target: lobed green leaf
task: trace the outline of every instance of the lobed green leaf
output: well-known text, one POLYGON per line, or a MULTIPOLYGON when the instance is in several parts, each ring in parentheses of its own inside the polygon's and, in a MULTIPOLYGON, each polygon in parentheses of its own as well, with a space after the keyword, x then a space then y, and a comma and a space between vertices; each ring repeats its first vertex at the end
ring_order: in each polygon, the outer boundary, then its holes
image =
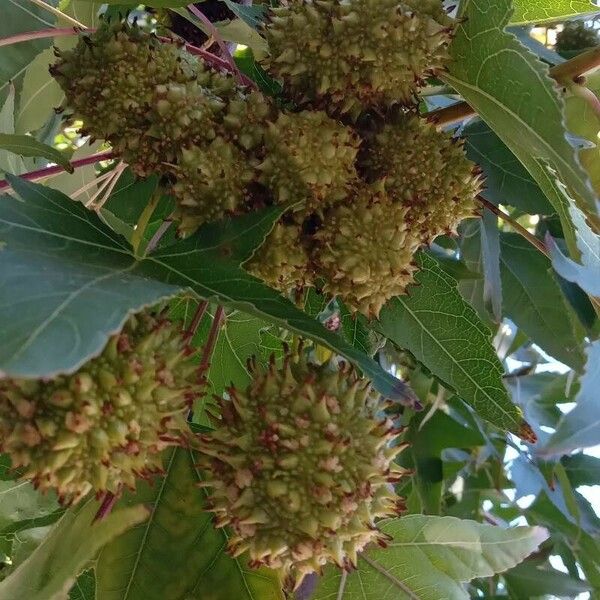
POLYGON ((503 429, 520 434, 524 424, 520 410, 511 401, 502 381, 503 369, 491 342, 489 329, 483 324, 473 309, 459 294, 456 281, 450 276, 428 255, 421 253, 416 256, 420 270, 416 276, 416 285, 410 288, 408 295, 395 298, 385 306, 375 327, 390 340, 409 351, 433 373, 454 390, 486 420, 503 429))
POLYGON ((504 31, 512 10, 510 0, 467 0, 461 4, 461 20, 451 47, 452 59, 449 72, 441 77, 459 92, 529 171, 551 203, 560 218, 570 253, 577 257, 576 234, 569 215, 569 201, 558 187, 556 177, 563 181, 577 202, 591 211, 596 211, 596 197, 577 158, 576 151, 567 140, 563 119, 563 104, 559 97, 556 84, 548 75, 548 67, 521 44, 514 35, 504 31))
POLYGON ((468 600, 469 595, 461 584, 477 577, 489 577, 513 567, 531 553, 548 537, 548 533, 540 527, 519 527, 507 530, 451 517, 411 515, 385 523, 381 529, 392 538, 387 549, 371 549, 359 557, 358 571, 348 574, 332 568, 328 569, 317 590, 315 600, 440 600, 468 600))

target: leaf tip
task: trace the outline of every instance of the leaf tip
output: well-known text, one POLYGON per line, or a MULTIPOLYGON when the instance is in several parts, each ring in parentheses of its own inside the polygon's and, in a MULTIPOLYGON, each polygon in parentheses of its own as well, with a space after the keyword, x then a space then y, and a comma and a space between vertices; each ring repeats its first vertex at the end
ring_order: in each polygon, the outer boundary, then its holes
POLYGON ((526 442, 531 444, 535 444, 538 440, 537 435, 532 428, 526 421, 522 421, 519 427, 517 434, 520 439, 526 442))

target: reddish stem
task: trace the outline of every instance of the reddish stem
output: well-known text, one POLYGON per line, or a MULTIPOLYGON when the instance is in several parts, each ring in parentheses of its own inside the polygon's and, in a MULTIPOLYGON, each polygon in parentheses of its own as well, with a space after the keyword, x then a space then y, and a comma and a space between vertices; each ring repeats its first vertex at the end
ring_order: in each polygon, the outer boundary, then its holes
MULTIPOLYGON (((19 175, 20 178, 30 181, 37 181, 60 173, 64 171, 64 167, 57 165, 44 168, 19 175)), ((113 153, 110 151, 96 154, 87 157, 72 161, 70 165, 74 168, 96 163, 97 162, 113 158, 113 153)), ((6 180, 0 180, 0 191, 4 190, 11 187, 9 182, 6 180)))
POLYGON ((224 308, 220 305, 218 305, 215 313, 207 341, 204 347, 202 357, 198 369, 199 379, 202 379, 208 370, 212 356, 219 334, 224 317, 224 308))
POLYGON ((119 497, 111 492, 107 491, 104 494, 101 504, 93 520, 93 523, 100 521, 107 517, 110 513, 114 507, 119 497))
MULTIPOLYGON (((37 39, 43 39, 51 37, 60 37, 78 34, 81 30, 73 27, 67 28, 55 28, 46 29, 30 32, 25 32, 17 34, 0 39, 0 47, 37 39)), ((87 30, 91 32, 95 30, 87 30)))
POLYGON ((198 305, 188 329, 184 335, 184 342, 189 343, 195 334, 200 323, 208 307, 208 301, 201 301, 198 305))
POLYGON ((193 4, 188 4, 187 9, 201 21, 218 45, 224 58, 226 59, 230 69, 235 75, 239 83, 243 85, 244 81, 242 75, 237 66, 234 59, 229 50, 223 38, 212 22, 206 17, 202 11, 193 4))

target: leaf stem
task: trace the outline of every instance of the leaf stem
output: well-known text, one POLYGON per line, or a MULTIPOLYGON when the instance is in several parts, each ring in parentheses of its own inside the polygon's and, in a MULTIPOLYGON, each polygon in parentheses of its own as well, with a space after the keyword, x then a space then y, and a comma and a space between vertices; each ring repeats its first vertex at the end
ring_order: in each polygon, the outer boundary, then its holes
POLYGON ((203 351, 200 363, 198 369, 198 378, 201 379, 205 376, 209 368, 212 356, 220 331, 221 326, 225 316, 224 309, 221 305, 218 305, 216 309, 210 331, 205 345, 203 351))
MULTIPOLYGON (((19 175, 23 179, 30 181, 36 181, 62 173, 66 169, 59 165, 48 167, 19 175)), ((113 158, 112 150, 107 152, 99 153, 83 158, 71 161, 71 166, 74 168, 84 166, 98 162, 108 160, 113 158)), ((7 180, 0 180, 0 191, 7 189, 11 187, 7 180)))
MULTIPOLYGON (((553 78, 561 85, 567 85, 573 82, 579 83, 578 79, 586 73, 600 67, 600 46, 589 50, 563 63, 554 66, 549 69, 549 74, 553 78)), ((462 121, 467 118, 476 114, 475 110, 466 102, 460 102, 447 107, 432 111, 426 115, 440 127, 455 124, 462 121)))
POLYGON ((58 9, 48 4, 42 0, 28 0, 32 3, 44 9, 53 14, 59 18, 61 18, 75 26, 85 28, 85 25, 68 15, 67 15, 58 9))
POLYGON ((0 39, 0 47, 7 46, 32 40, 41 39, 45 39, 51 37, 61 37, 79 34, 79 31, 71 27, 68 28, 56 28, 58 29, 51 28, 29 32, 25 32, 6 37, 0 39))
POLYGON ((106 491, 103 496, 100 506, 93 520, 93 523, 100 521, 107 517, 110 513, 114 507, 118 499, 118 494, 113 494, 112 492, 106 491))
POLYGON ((548 258, 550 258, 549 252, 545 244, 531 233, 508 214, 503 211, 483 197, 479 195, 477 199, 484 207, 488 209, 504 221, 511 225, 512 228, 548 258))
POLYGON ((131 244, 134 252, 134 256, 138 259, 143 258, 143 253, 141 248, 145 233, 151 217, 155 210, 162 196, 162 188, 157 186, 152 195, 150 201, 146 206, 139 217, 131 238, 131 244))
POLYGON ((208 307, 208 301, 204 300, 199 303, 197 307, 189 327, 184 334, 184 339, 186 343, 190 342, 195 334, 200 323, 208 307))
POLYGON ((146 248, 145 253, 147 255, 154 251, 163 236, 171 225, 173 220, 169 218, 164 220, 150 240, 146 248))

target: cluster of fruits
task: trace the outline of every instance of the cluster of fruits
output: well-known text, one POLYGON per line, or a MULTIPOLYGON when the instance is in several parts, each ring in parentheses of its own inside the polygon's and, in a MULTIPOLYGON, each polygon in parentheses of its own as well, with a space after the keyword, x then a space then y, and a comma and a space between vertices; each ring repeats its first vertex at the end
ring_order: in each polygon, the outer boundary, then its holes
POLYGON ((262 208, 269 203, 291 204, 289 209, 245 268, 285 294, 313 285, 342 300, 352 312, 374 318, 389 299, 404 292, 413 279, 413 253, 439 235, 453 232, 461 220, 476 214, 475 198, 481 187, 480 170, 466 158, 461 142, 418 115, 414 104, 421 85, 446 65, 453 26, 440 0, 378 1, 297 0, 271 10, 263 30, 270 51, 264 67, 283 83, 284 108, 262 94, 236 83, 231 74, 213 69, 174 42, 165 42, 125 22, 105 25, 96 33, 83 35, 75 49, 63 52, 51 71, 66 93, 65 114, 83 120, 85 133, 108 140, 115 151, 141 177, 156 172, 176 201, 180 232, 188 235, 203 223, 262 208))
POLYGON ((214 490, 205 507, 215 513, 215 527, 230 526, 236 535, 229 541, 229 550, 235 557, 247 551, 251 567, 267 566, 278 570, 288 587, 296 587, 306 573, 317 571, 330 561, 348 570, 357 564, 357 555, 369 542, 385 543, 385 536, 376 529, 376 518, 402 513, 405 504, 392 488, 406 473, 392 461, 406 447, 397 441, 400 432, 382 412, 386 404, 349 365, 331 360, 324 364, 312 363, 302 345, 294 352, 287 350, 281 365, 273 357, 266 368, 252 358, 247 366, 252 379, 246 389, 228 388, 227 400, 221 398, 221 416, 213 433, 197 436, 191 433, 186 417, 195 400, 204 390, 187 336, 162 314, 147 310, 129 318, 121 332, 111 337, 101 354, 72 375, 62 375, 50 380, 0 379, 0 449, 11 457, 13 468, 42 491, 55 490, 62 504, 75 504, 90 493, 119 495, 124 488, 134 489, 137 478, 148 478, 162 471, 161 450, 174 445, 189 446, 198 451, 199 463, 211 477, 202 484, 214 490))
MULTIPOLYGON (((457 141, 417 114, 414 102, 421 85, 446 64, 453 25, 438 0, 295 0, 271 10, 263 30, 271 52, 264 66, 283 83, 284 107, 197 59, 176 42, 163 41, 126 22, 105 24, 92 34, 83 34, 74 50, 62 52, 51 71, 65 92, 65 114, 83 121, 83 134, 105 139, 140 178, 155 173, 176 201, 181 234, 190 234, 202 223, 258 209, 269 203, 289 203, 290 207, 246 267, 284 293, 312 284, 343 300, 351 310, 374 318, 388 299, 404 292, 413 278, 413 253, 442 233, 452 232, 463 218, 473 215, 482 178, 457 141)), ((286 350, 282 363, 249 361, 250 382, 245 390, 230 388, 221 403, 221 416, 213 433, 192 436, 185 416, 203 387, 187 337, 163 313, 147 310, 129 319, 103 350, 76 373, 45 380, 0 379, 0 445, 23 475, 42 490, 54 489, 66 505, 93 493, 116 493, 161 470, 160 451, 170 444, 193 444, 209 479, 203 483, 213 490, 206 507, 215 513, 215 526, 232 528, 229 549, 235 556, 247 552, 251 565, 277 568, 292 586, 330 561, 349 569, 369 542, 385 543, 375 519, 399 513, 405 506, 392 487, 405 473, 393 460, 404 447, 392 422, 383 415, 384 402, 351 367, 332 359, 322 365, 310 360, 308 349, 286 350)))

